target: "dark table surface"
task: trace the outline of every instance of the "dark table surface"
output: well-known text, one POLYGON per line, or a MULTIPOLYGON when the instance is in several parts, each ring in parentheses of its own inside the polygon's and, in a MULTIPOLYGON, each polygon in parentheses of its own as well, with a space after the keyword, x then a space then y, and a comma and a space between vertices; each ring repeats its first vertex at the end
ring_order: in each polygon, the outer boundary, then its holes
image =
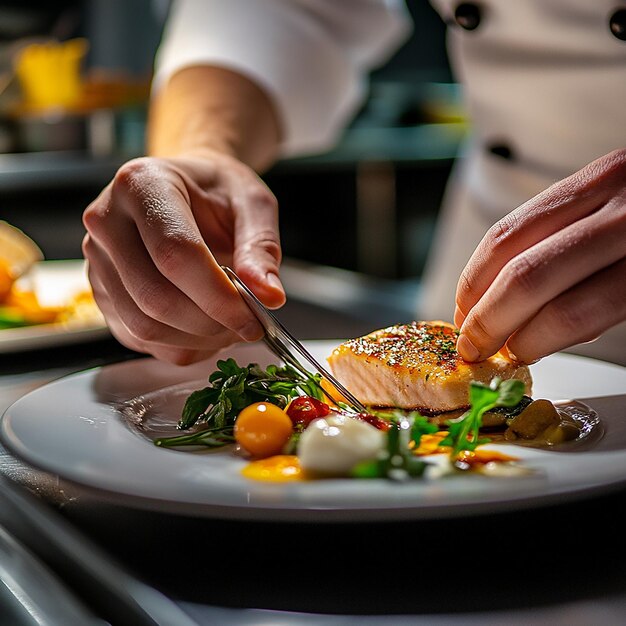
MULTIPOLYGON (((47 511, 66 524, 69 531, 84 537, 123 571, 174 601, 188 615, 201 624, 351 624, 477 623, 562 624, 623 623, 626 619, 626 543, 625 538, 626 488, 618 486, 607 492, 537 508, 452 519, 404 522, 322 524, 230 521, 139 510, 111 500, 26 465, 3 448, 0 452, 0 473, 36 495, 47 511)), ((0 356, 0 412, 26 392, 67 373, 136 357, 111 339, 91 343, 0 356)), ((321 312, 293 304, 286 313, 295 332, 306 337, 307 314, 313 317, 318 328, 321 312)), ((357 334, 369 323, 334 314, 325 327, 357 334)))

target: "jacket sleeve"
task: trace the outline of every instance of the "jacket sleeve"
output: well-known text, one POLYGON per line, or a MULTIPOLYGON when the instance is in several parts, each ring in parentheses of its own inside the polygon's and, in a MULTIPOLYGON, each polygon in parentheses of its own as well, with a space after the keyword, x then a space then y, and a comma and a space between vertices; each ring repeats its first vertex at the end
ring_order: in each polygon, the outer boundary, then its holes
POLYGON ((239 72, 257 83, 273 99, 281 119, 283 134, 282 155, 301 154, 324 150, 331 146, 361 100, 365 91, 368 70, 384 62, 410 32, 408 13, 402 0, 174 0, 157 57, 153 90, 157 90, 176 72, 185 67, 204 65, 220 66, 239 72))

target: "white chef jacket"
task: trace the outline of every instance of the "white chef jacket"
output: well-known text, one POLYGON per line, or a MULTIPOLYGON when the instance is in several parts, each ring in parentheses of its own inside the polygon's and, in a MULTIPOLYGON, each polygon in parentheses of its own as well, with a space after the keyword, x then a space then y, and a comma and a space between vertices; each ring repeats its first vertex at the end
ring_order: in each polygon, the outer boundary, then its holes
MULTIPOLYGON (((464 265, 488 228, 511 210, 555 182, 614 149, 626 146, 626 43, 611 31, 611 18, 621 9, 626 9, 626 0, 486 0, 474 3, 449 0, 431 0, 449 26, 448 41, 452 65, 465 86, 466 103, 473 123, 472 138, 449 186, 425 277, 420 315, 427 319, 451 319, 457 280, 464 265)), ((219 65, 243 73, 262 86, 275 102, 283 127, 285 156, 327 149, 362 98, 367 70, 384 61, 410 31, 405 5, 398 0, 175 0, 156 62, 155 89, 182 67, 206 64, 219 65)), ((577 351, 626 364, 626 323, 610 331, 598 342, 578 347, 577 351)))

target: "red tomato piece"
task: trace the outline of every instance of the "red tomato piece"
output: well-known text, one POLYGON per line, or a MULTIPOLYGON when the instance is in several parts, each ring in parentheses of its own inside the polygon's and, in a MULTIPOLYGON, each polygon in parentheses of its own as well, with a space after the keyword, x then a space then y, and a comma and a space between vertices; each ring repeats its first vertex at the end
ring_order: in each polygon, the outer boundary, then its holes
POLYGON ((354 418, 365 422, 373 426, 379 430, 387 431, 391 428, 392 424, 388 421, 384 419, 371 414, 365 413, 360 413, 354 416, 354 418))
POLYGON ((329 405, 312 397, 306 396, 301 396, 291 401, 286 410, 287 414, 295 425, 301 425, 305 427, 309 425, 311 421, 329 415, 331 412, 329 405))

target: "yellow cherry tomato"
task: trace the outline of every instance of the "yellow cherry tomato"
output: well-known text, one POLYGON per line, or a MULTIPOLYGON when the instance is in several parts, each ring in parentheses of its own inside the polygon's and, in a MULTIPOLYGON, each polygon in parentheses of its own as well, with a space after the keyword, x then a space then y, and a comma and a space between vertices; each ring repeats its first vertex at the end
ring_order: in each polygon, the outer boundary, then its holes
POLYGON ((304 480, 304 474, 300 466, 298 457, 294 455, 276 455, 270 457, 252 461, 240 472, 247 478, 262 481, 278 482, 299 481, 304 480))
POLYGON ((267 402, 257 402, 243 409, 239 414, 235 423, 234 432, 236 441, 253 456, 262 458, 279 454, 293 433, 292 421, 284 411, 275 405, 267 402))

